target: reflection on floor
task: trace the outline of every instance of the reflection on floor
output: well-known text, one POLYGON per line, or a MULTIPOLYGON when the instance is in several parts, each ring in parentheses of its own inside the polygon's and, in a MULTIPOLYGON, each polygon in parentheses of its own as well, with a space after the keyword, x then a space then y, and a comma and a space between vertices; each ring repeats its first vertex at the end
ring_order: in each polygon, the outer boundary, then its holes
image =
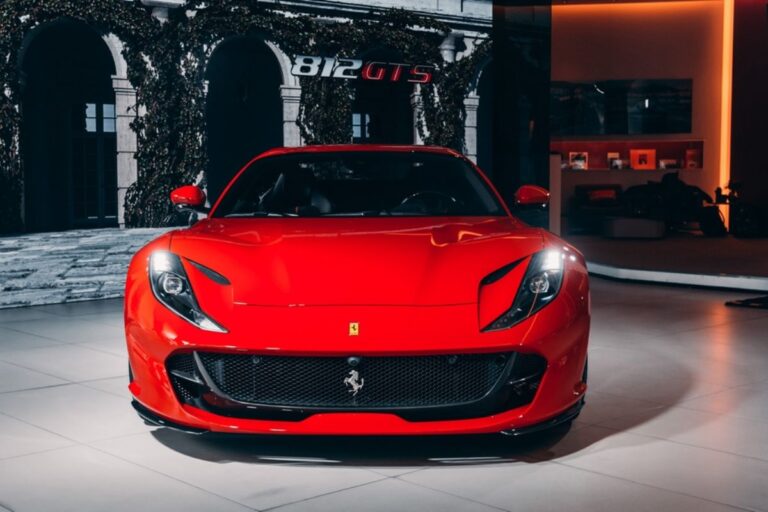
POLYGON ((623 268, 702 274, 731 274, 735 275, 768 277, 768 238, 760 239, 740 239, 729 236, 724 238, 711 238, 689 235, 677 235, 657 240, 617 239, 609 239, 598 236, 578 235, 570 235, 565 238, 584 253, 588 261, 623 268))
POLYGON ((593 280, 593 326, 588 404, 572 429, 515 441, 497 436, 420 439, 385 439, 196 437, 144 426, 131 409, 126 388, 126 365, 121 326, 121 302, 117 300, 0 311, 0 510, 103 512, 150 510, 222 511, 275 509, 316 511, 419 510, 653 511, 768 510, 768 311, 723 307, 723 301, 747 295, 593 280))

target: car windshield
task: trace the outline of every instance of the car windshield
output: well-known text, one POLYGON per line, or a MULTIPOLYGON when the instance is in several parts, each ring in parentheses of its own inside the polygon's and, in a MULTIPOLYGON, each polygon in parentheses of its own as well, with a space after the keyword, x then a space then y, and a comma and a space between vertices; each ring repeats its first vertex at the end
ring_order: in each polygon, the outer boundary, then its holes
POLYGON ((304 152, 267 157, 255 161, 243 172, 221 200, 213 215, 217 217, 318 216, 504 216, 505 211, 482 177, 466 161, 454 155, 422 152, 366 151, 340 151, 336 152, 304 152))

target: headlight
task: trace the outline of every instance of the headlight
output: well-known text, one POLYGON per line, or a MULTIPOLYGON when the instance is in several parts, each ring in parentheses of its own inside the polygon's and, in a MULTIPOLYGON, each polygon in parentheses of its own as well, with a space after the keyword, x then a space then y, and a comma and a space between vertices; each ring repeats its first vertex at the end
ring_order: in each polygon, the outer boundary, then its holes
POLYGON ((546 250, 534 254, 531 258, 526 272, 510 309, 483 330, 490 331, 506 329, 536 313, 555 298, 560 289, 563 278, 563 267, 564 255, 558 250, 546 250))
POLYGON ((157 300, 177 315, 204 330, 223 333, 228 331, 215 322, 202 311, 196 299, 179 256, 166 251, 157 251, 150 256, 149 267, 149 278, 152 290, 157 300))

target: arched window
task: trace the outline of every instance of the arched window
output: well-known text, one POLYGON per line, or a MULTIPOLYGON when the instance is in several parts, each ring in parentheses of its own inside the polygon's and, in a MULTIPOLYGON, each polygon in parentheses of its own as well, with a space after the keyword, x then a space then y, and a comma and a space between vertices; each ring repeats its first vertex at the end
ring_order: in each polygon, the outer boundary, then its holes
POLYGON ((279 65, 274 54, 264 42, 256 37, 239 37, 223 41, 214 51, 206 71, 208 90, 206 108, 209 166, 207 174, 208 193, 211 200, 215 200, 232 177, 253 157, 270 148, 283 145, 282 104, 280 93, 282 78, 279 65))
MULTIPOLYGON (((414 90, 413 84, 403 80, 392 80, 391 68, 377 80, 368 80, 360 79, 355 81, 354 96, 352 108, 353 143, 409 144, 413 144, 414 136, 414 125, 411 96, 414 90)), ((361 56, 366 62, 399 63, 403 60, 394 52, 383 50, 373 50, 361 56)))
POLYGON ((27 46, 21 60, 22 82, 22 124, 21 141, 24 170, 25 224, 28 231, 60 230, 74 228, 117 226, 117 167, 115 94, 111 83, 116 68, 106 44, 96 32, 84 24, 68 21, 60 21, 38 29, 27 46))

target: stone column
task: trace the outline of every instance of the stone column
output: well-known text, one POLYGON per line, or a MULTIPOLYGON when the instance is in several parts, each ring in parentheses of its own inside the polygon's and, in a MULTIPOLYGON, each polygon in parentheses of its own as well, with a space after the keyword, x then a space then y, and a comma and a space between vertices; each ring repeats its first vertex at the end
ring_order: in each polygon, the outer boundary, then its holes
POLYGON ((473 162, 477 163, 477 140, 478 112, 480 97, 475 94, 469 94, 464 101, 464 106, 466 114, 465 121, 465 154, 473 162))
POLYGON ((283 123, 283 145, 289 147, 302 146, 303 142, 297 121, 299 114, 301 91, 301 87, 296 85, 284 85, 280 87, 280 93, 282 101, 283 123))
POLYGON ((424 141, 418 129, 418 123, 423 111, 423 102, 418 85, 410 97, 410 101, 412 109, 413 119, 413 144, 419 145, 423 145, 424 141))
POLYGON ((137 138, 135 132, 131 129, 130 124, 136 117, 136 92, 128 79, 114 76, 112 80, 115 94, 116 127, 117 167, 118 221, 120 227, 125 227, 125 198, 128 187, 136 181, 138 176, 137 169, 137 162, 135 156, 137 149, 137 138))

